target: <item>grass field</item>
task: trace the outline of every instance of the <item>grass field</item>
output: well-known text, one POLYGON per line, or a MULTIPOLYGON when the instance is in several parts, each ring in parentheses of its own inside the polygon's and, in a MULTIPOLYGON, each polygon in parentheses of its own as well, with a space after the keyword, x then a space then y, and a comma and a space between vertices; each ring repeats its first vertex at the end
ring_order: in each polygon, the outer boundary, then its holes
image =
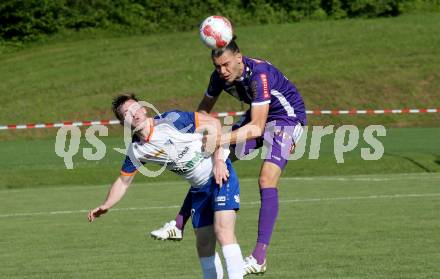
MULTIPOLYGON (((319 160, 302 159, 290 162, 280 183, 280 214, 270 250, 269 270, 263 278, 347 278, 398 279, 438 278, 440 274, 439 262, 440 196, 440 161, 439 128, 387 128, 387 136, 379 139, 385 147, 385 155, 379 161, 362 161, 359 148, 366 145, 360 141, 360 147, 346 154, 344 164, 336 164, 333 152, 333 136, 323 137, 319 160)), ((180 243, 155 242, 144 235, 174 216, 186 191, 185 182, 174 180, 171 175, 164 175, 156 179, 148 179, 139 175, 125 199, 105 217, 92 224, 86 222, 87 210, 100 204, 110 184, 118 174, 122 156, 112 151, 111 147, 122 147, 121 138, 103 138, 108 146, 108 154, 102 161, 87 161, 81 158, 81 153, 74 157, 74 170, 66 170, 62 159, 54 154, 54 140, 41 139, 32 141, 21 140, 3 142, 0 146, 2 156, 0 172, 2 178, 0 185, 0 278, 199 278, 200 274, 191 229, 187 230, 184 241, 180 243)), ((258 160, 238 162, 234 165, 240 175, 242 191, 242 205, 237 226, 237 234, 245 254, 250 253, 256 237, 259 201, 256 183, 259 164, 258 160)))
MULTIPOLYGON (((378 161, 366 161, 361 158, 361 149, 370 147, 361 136, 357 148, 344 155, 345 163, 337 164, 334 154, 334 134, 322 138, 319 159, 309 159, 311 134, 309 130, 304 157, 288 164, 280 183, 280 214, 269 253, 267 278, 423 279, 440 278, 440 217, 440 114, 419 115, 355 116, 309 116, 309 126, 353 124, 361 128, 374 123, 386 126, 387 136, 377 138, 384 146, 384 156, 378 161)), ((139 175, 125 199, 106 216, 91 225, 86 222, 87 210, 98 205, 119 172, 123 156, 112 149, 123 147, 120 127, 110 127, 109 136, 99 137, 106 145, 106 156, 97 162, 83 159, 83 148, 93 147, 83 137, 79 151, 73 158, 74 170, 66 169, 63 160, 55 154, 56 129, 0 131, 0 278, 201 278, 194 245, 194 237, 189 226, 182 243, 156 242, 146 237, 146 233, 174 217, 186 190, 186 183, 167 173, 157 178, 148 179, 139 175)), ((133 90, 163 111, 171 108, 194 110, 206 87, 212 67, 207 49, 202 46, 195 33, 166 34, 127 37, 97 32, 68 34, 16 50, 0 45, 0 96, 2 100, 0 124, 104 119, 113 118, 110 109, 111 98, 120 91, 133 90)), ((246 55, 269 59, 297 84, 306 101, 307 109, 440 107, 440 13, 389 18, 331 21, 238 28, 240 46, 246 55)), ((256 182, 261 161, 258 157, 253 161, 241 161, 234 164, 241 181, 242 205, 237 226, 237 234, 245 256, 252 250, 256 238, 259 198, 256 182)), ((232 98, 222 97, 216 111, 243 110, 242 106, 232 98)))
MULTIPOLYGON (((440 208, 439 174, 417 174, 298 177, 284 177, 280 184, 280 214, 269 252, 268 271, 264 278, 348 278, 401 279, 440 278, 439 234, 440 222, 438 215, 440 208)), ((186 190, 182 183, 170 181, 161 183, 135 183, 124 200, 110 213, 92 224, 86 222, 86 212, 102 200, 107 190, 107 186, 68 187, 60 184, 55 188, 4 190, 0 192, 0 228, 2 236, 0 242, 0 278, 201 278, 195 250, 193 234, 188 226, 183 242, 178 243, 156 242, 145 236, 147 232, 173 217, 186 190)), ((245 255, 250 252, 255 241, 259 202, 255 179, 241 179, 242 204, 237 225, 237 234, 245 255)))
MULTIPOLYGON (((384 154, 380 160, 374 161, 366 161, 361 158, 360 148, 371 148, 362 138, 362 132, 357 148, 344 154, 344 163, 337 163, 334 154, 334 134, 323 137, 320 147, 319 159, 309 159, 310 145, 312 135, 309 130, 304 154, 301 159, 289 162, 285 171, 286 176, 346 175, 357 174, 375 174, 398 173, 427 172, 440 172, 440 128, 388 128, 386 137, 376 137, 384 145, 384 154)), ((63 159, 55 154, 55 136, 51 139, 5 141, 0 144, 0 153, 3 157, 0 161, 0 189, 55 187, 62 185, 79 185, 110 184, 119 173, 124 156, 113 150, 114 147, 123 148, 123 139, 112 137, 99 137, 107 145, 105 157, 98 161, 88 161, 83 158, 82 148, 92 148, 90 144, 85 141, 83 132, 83 142, 78 152, 73 158, 73 170, 66 169, 63 159)), ((253 161, 242 161, 235 164, 239 177, 246 177, 255 178, 259 171, 261 154, 253 161)), ((173 173, 166 173, 148 181, 166 181, 175 178, 173 173)), ((142 181, 146 178, 140 177, 136 180, 142 181)))
MULTIPOLYGON (((119 92, 128 90, 136 92, 144 99, 150 101, 162 111, 176 108, 194 110, 206 90, 210 74, 213 69, 209 56, 209 51, 200 43, 196 31, 192 32, 128 37, 96 33, 69 34, 61 38, 56 37, 43 43, 37 43, 16 51, 0 53, 0 95, 3 101, 0 117, 0 124, 99 119, 112 117, 109 107, 111 98, 119 92)), ((269 60, 297 85, 304 97, 308 109, 326 109, 425 107, 435 107, 439 106, 440 78, 440 14, 424 14, 389 18, 312 22, 296 24, 271 25, 237 28, 238 40, 244 54, 269 60)), ((403 118, 399 115, 379 116, 373 118, 380 123, 398 126, 436 126, 440 117, 432 114, 428 116, 412 116, 403 118)), ((371 119, 365 117, 347 118, 311 117, 310 124, 334 123, 343 124, 350 122, 366 125, 371 119)), ((241 105, 235 100, 225 96, 216 107, 217 111, 241 110, 241 105)), ((38 130, 27 137, 35 137, 44 132, 38 130)), ((14 137, 22 137, 26 132, 21 131, 14 137)), ((11 138, 2 133, 0 138, 11 138)))

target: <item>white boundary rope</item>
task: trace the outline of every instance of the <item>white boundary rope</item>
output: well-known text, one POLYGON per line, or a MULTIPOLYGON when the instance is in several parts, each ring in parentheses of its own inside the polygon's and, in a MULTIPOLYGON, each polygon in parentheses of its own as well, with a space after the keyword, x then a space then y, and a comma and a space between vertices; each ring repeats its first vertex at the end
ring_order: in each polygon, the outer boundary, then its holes
MULTIPOLYGON (((357 109, 345 110, 307 110, 305 114, 316 115, 369 115, 392 114, 415 114, 436 113, 440 113, 440 108, 412 109, 406 109, 369 109, 361 110, 357 109)), ((95 121, 68 121, 56 123, 24 124, 18 124, 0 125, 0 130, 30 129, 41 128, 58 128, 64 126, 81 126, 104 125, 115 125, 119 124, 119 120, 99 120, 95 121)), ((215 117, 238 116, 244 115, 247 112, 243 111, 239 111, 237 112, 227 112, 211 113, 211 115, 215 117)))

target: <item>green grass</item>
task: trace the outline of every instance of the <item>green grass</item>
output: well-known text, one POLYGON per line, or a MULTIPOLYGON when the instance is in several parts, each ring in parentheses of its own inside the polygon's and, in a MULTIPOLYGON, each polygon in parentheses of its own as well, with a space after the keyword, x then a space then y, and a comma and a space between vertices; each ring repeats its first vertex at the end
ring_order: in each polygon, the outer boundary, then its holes
MULTIPOLYGON (((269 251, 268 270, 264 278, 332 278, 413 279, 438 278, 440 274, 438 248, 440 244, 439 189, 440 175, 434 174, 413 174, 303 177, 283 178, 280 183, 280 213, 269 251)), ((101 202, 107 192, 107 186, 71 187, 61 184, 54 188, 41 188, 0 191, 0 270, 1 278, 181 278, 201 278, 194 245, 194 237, 189 226, 181 243, 155 242, 144 235, 174 216, 187 188, 181 182, 151 183, 144 180, 133 185, 124 200, 113 210, 93 224, 87 224, 85 212, 101 202)), ((259 203, 258 193, 254 178, 241 180, 242 209, 239 214, 237 226, 237 235, 244 254, 250 253, 255 242, 259 203)))
MULTIPOLYGON (((440 128, 387 128, 387 136, 377 138, 383 144, 385 153, 381 159, 376 161, 366 161, 361 158, 360 148, 366 148, 371 147, 363 140, 361 131, 358 147, 344 155, 345 163, 339 164, 335 161, 334 150, 334 134, 326 136, 322 139, 319 160, 309 159, 311 131, 309 131, 304 155, 301 159, 289 162, 284 175, 289 176, 343 175, 356 174, 373 174, 427 172, 440 172, 440 147, 439 143, 440 133, 440 128)), ((99 137, 107 145, 106 156, 100 161, 88 161, 83 158, 82 147, 93 147, 84 140, 84 131, 83 133, 83 141, 78 153, 73 157, 74 169, 70 170, 66 169, 63 159, 55 154, 55 136, 51 139, 5 141, 0 144, 0 152, 2 156, 0 163, 0 189, 18 188, 56 187, 64 185, 110 184, 119 173, 124 156, 113 150, 114 147, 123 148, 123 138, 105 137, 99 137)), ((261 154, 253 161, 242 161, 235 163, 236 168, 240 177, 256 177, 260 169, 261 154)), ((148 181, 166 181, 174 178, 174 173, 164 174, 148 181)), ((137 177, 138 180, 143 181, 144 177, 137 177)))
MULTIPOLYGON (((124 37, 105 34, 80 34, 27 46, 17 51, 0 53, 0 95, 3 101, 0 113, 0 123, 54 122, 64 120, 102 119, 112 117, 109 107, 111 98, 120 91, 135 91, 144 99, 156 105, 161 111, 177 107, 194 111, 206 88, 212 68, 208 50, 202 45, 195 32, 143 36, 124 37)), ((268 59, 296 84, 304 96, 308 109, 331 108, 374 108, 439 107, 440 74, 440 14, 425 14, 389 18, 310 22, 237 28, 238 41, 245 55, 268 59)), ((439 114, 432 114, 427 116, 385 116, 348 118, 344 116, 334 118, 310 116, 310 124, 354 122, 365 126, 372 121, 398 126, 438 126, 439 114)), ((232 98, 224 97, 216 107, 217 111, 241 110, 241 105, 232 98)), ((33 138, 48 135, 40 131, 32 134, 33 138)), ((1 132, 0 139, 12 139, 7 133, 1 132)), ((27 132, 15 133, 15 137, 30 136, 27 132)))
MULTIPOLYGON (((440 277, 439 230, 440 131, 439 114, 419 115, 309 117, 309 125, 352 124, 363 126, 380 123, 387 127, 387 136, 378 138, 384 144, 385 154, 378 162, 361 160, 360 148, 369 147, 361 137, 357 148, 345 154, 343 164, 336 163, 334 156, 334 135, 323 137, 319 160, 309 160, 310 131, 304 157, 289 163, 280 182, 280 215, 269 252, 269 269, 264 278, 332 278, 415 279, 440 277), (395 126, 414 126, 410 128, 392 128, 395 126)), ((74 158, 74 170, 66 170, 62 159, 55 154, 56 129, 17 131, 0 131, 0 264, 0 278, 200 278, 200 272, 195 250, 193 235, 188 228, 183 243, 153 242, 144 235, 174 216, 186 191, 185 183, 169 173, 150 180, 139 175, 127 197, 107 216, 93 224, 86 223, 86 211, 102 202, 108 187, 118 175, 123 156, 112 149, 123 146, 119 127, 111 127, 109 137, 100 137, 107 146, 107 154, 101 161, 88 161, 82 158, 82 148, 74 158)), ((0 47, 0 96, 3 102, 0 112, 0 124, 112 118, 109 107, 112 96, 123 90, 135 91, 162 111, 172 108, 194 110, 204 91, 212 68, 208 52, 193 33, 130 37, 81 33, 68 38, 56 38, 15 51, 0 47)), ((329 108, 370 108, 439 107, 440 77, 440 13, 384 19, 308 22, 290 25, 270 25, 238 29, 239 42, 245 54, 269 59, 297 84, 305 98, 308 109, 329 108)), ((245 256, 251 251, 255 241, 258 210, 257 176, 261 159, 234 163, 241 180, 243 202, 237 226, 237 234, 245 256)), ((215 110, 241 110, 240 104, 230 98, 223 97, 215 110)), ((81 148, 91 146, 83 140, 81 148)))

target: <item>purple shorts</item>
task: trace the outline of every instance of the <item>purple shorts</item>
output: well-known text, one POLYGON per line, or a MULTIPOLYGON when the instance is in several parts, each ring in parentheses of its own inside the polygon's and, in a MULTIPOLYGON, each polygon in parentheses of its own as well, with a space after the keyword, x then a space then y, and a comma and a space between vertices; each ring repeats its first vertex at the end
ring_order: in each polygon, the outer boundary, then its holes
MULTIPOLYGON (((268 118, 265 128, 263 136, 258 138, 248 140, 245 142, 236 144, 232 146, 238 159, 239 159, 256 149, 258 149, 264 145, 268 149, 263 161, 271 162, 279 166, 282 171, 284 169, 288 161, 290 155, 293 151, 295 146, 299 139, 303 131, 303 127, 299 119, 292 117, 286 117, 275 119, 268 118)), ((245 125, 250 122, 250 114, 249 111, 231 128, 235 130, 245 125)))

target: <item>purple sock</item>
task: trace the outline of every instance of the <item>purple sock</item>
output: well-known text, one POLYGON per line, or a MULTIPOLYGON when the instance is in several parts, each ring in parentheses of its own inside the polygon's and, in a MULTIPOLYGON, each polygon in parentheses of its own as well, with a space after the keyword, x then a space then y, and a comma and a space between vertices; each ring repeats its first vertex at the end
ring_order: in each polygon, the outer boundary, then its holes
POLYGON ((252 254, 256 259, 258 264, 262 264, 266 257, 267 246, 269 245, 271 237, 274 227, 278 212, 279 203, 278 202, 278 192, 277 188, 264 188, 260 190, 261 200, 261 204, 259 216, 258 230, 258 234, 257 243, 254 250, 252 254))
POLYGON ((175 219, 176 223, 176 227, 180 229, 181 230, 183 230, 187 221, 188 221, 189 217, 189 215, 182 215, 180 212, 176 217, 175 219))
POLYGON ((181 208, 175 219, 176 223, 176 227, 183 231, 186 223, 189 219, 191 215, 191 212, 192 200, 190 192, 188 192, 183 203, 181 208))

